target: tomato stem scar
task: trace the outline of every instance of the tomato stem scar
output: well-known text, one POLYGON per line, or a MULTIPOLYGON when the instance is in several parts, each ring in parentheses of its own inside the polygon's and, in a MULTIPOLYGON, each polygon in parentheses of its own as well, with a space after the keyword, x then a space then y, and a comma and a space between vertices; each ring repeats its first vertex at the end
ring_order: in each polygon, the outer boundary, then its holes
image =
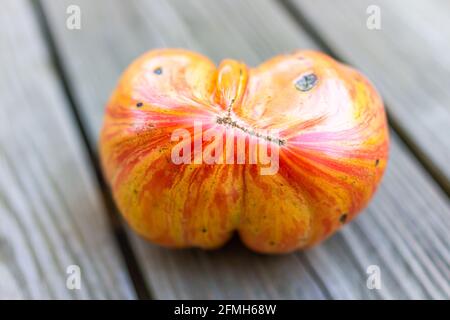
POLYGON ((258 132, 257 132, 253 129, 249 129, 243 126, 238 124, 236 121, 232 120, 231 116, 227 113, 227 115, 222 117, 217 117, 216 123, 225 125, 231 127, 236 128, 252 136, 256 136, 258 138, 264 139, 264 140, 278 144, 279 146, 283 146, 286 144, 286 140, 270 136, 271 135, 264 135, 258 132))

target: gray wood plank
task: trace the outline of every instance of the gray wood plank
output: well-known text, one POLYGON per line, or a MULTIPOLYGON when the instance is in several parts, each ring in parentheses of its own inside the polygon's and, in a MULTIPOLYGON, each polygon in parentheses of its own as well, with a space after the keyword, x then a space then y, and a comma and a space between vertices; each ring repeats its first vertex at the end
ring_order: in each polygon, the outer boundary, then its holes
POLYGON ((41 35, 30 1, 20 0, 7 0, 2 2, 0 13, 0 104, 1 112, 0 127, 0 299, 81 299, 134 298, 134 292, 120 253, 113 238, 97 185, 87 161, 86 154, 69 112, 69 107, 54 72, 44 40, 41 35), (70 290, 66 287, 67 269, 71 265, 79 265, 81 273, 81 290, 70 290))
MULTIPOLYGON (((206 252, 198 250, 173 251, 158 247, 135 237, 133 241, 149 284, 156 298, 283 298, 290 299, 313 298, 448 298, 449 227, 450 205, 446 197, 421 168, 393 133, 391 160, 382 186, 368 209, 359 218, 323 244, 311 250, 283 256, 265 256, 251 253, 236 240, 220 251, 206 252), (382 275, 382 290, 370 290, 366 287, 367 267, 373 264, 379 265, 382 275)), ((315 44, 275 2, 267 1, 189 1, 103 1, 46 1, 45 8, 80 107, 90 131, 93 145, 97 141, 104 105, 121 72, 139 54, 156 47, 186 47, 206 54, 217 62, 226 57, 241 59, 253 66, 275 54, 298 48, 316 48, 315 44), (64 23, 66 6, 73 3, 78 4, 84 14, 82 30, 70 32, 60 27, 64 23)))
POLYGON ((450 5, 448 1, 399 0, 395 1, 379 0, 344 0, 332 1, 322 0, 316 1, 288 0, 303 13, 307 21, 319 31, 325 41, 337 54, 365 72, 379 89, 388 105, 391 115, 412 138, 441 174, 446 177, 445 185, 450 189, 450 98, 450 57, 447 53, 450 49, 450 23, 448 16, 450 5), (381 30, 370 30, 366 25, 366 21, 369 16, 366 11, 370 4, 379 7, 381 15, 381 30))

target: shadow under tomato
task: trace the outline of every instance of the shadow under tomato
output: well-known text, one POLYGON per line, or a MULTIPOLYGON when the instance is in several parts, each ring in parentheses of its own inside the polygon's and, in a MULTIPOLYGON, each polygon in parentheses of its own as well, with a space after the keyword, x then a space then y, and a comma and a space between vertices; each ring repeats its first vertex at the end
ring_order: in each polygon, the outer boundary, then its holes
POLYGON ((207 251, 199 249, 169 249, 150 244, 140 239, 141 256, 145 259, 146 270, 153 292, 154 298, 169 299, 294 299, 322 299, 326 298, 315 277, 311 272, 303 252, 279 255, 268 255, 254 252, 244 246, 236 234, 225 246, 219 249, 207 251))

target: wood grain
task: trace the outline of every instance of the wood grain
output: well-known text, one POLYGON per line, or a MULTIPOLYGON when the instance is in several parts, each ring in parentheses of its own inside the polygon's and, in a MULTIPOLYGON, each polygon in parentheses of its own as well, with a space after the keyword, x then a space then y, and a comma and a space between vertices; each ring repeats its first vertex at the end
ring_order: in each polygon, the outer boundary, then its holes
POLYGON ((0 131, 0 299, 79 299, 134 298, 133 289, 111 232, 96 182, 86 158, 86 154, 69 112, 69 107, 54 72, 45 43, 42 37, 30 2, 22 0, 7 0, 2 2, 0 13, 0 102, 1 110, 0 131), (68 265, 78 265, 81 270, 81 290, 70 290, 66 288, 67 269, 68 265))
MULTIPOLYGON (((359 298, 378 299, 401 298, 448 298, 449 238, 450 205, 446 197, 393 134, 391 160, 382 186, 368 209, 359 218, 323 244, 309 251, 282 256, 263 256, 247 251, 238 241, 234 241, 221 250, 213 252, 194 250, 175 251, 159 248, 134 236, 134 244, 147 280, 156 298, 281 298, 290 299, 359 298), (369 290, 366 285, 366 268, 374 263, 381 268, 382 290, 369 290)), ((268 1, 177 1, 86 1, 46 1, 44 5, 68 76, 94 146, 97 140, 105 103, 120 73, 139 54, 156 47, 186 47, 206 54, 217 62, 226 57, 240 59, 255 65, 275 54, 298 48, 316 48, 315 44, 297 24, 276 2, 268 1), (73 3, 78 4, 84 14, 82 31, 70 32, 60 27, 64 23, 66 6, 73 3)))
POLYGON ((394 1, 380 0, 343 0, 333 1, 321 0, 317 1, 287 0, 302 13, 306 21, 317 29, 328 46, 341 57, 363 71, 379 89, 388 105, 392 119, 410 136, 436 169, 438 174, 447 179, 443 183, 450 192, 450 100, 450 54, 450 23, 448 17, 450 2, 444 1, 398 0, 394 1), (369 15, 365 12, 370 5, 376 5, 380 10, 380 30, 371 30, 365 25, 369 15))

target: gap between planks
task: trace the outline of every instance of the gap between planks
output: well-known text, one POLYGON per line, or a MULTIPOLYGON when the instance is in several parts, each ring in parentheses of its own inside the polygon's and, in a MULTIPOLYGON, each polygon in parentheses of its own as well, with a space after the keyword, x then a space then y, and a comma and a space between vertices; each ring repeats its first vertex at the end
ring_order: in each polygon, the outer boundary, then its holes
POLYGON ((40 1, 36 1, 30 0, 38 21, 41 31, 49 50, 51 61, 54 65, 57 76, 62 86, 62 90, 66 96, 71 114, 77 127, 78 127, 84 149, 87 151, 90 165, 94 169, 95 175, 108 217, 112 231, 124 260, 131 280, 138 298, 144 300, 152 299, 153 297, 147 285, 142 272, 132 248, 117 208, 112 197, 112 195, 103 176, 96 153, 93 150, 89 142, 87 132, 78 108, 67 76, 61 62, 61 58, 56 47, 45 12, 40 1))

